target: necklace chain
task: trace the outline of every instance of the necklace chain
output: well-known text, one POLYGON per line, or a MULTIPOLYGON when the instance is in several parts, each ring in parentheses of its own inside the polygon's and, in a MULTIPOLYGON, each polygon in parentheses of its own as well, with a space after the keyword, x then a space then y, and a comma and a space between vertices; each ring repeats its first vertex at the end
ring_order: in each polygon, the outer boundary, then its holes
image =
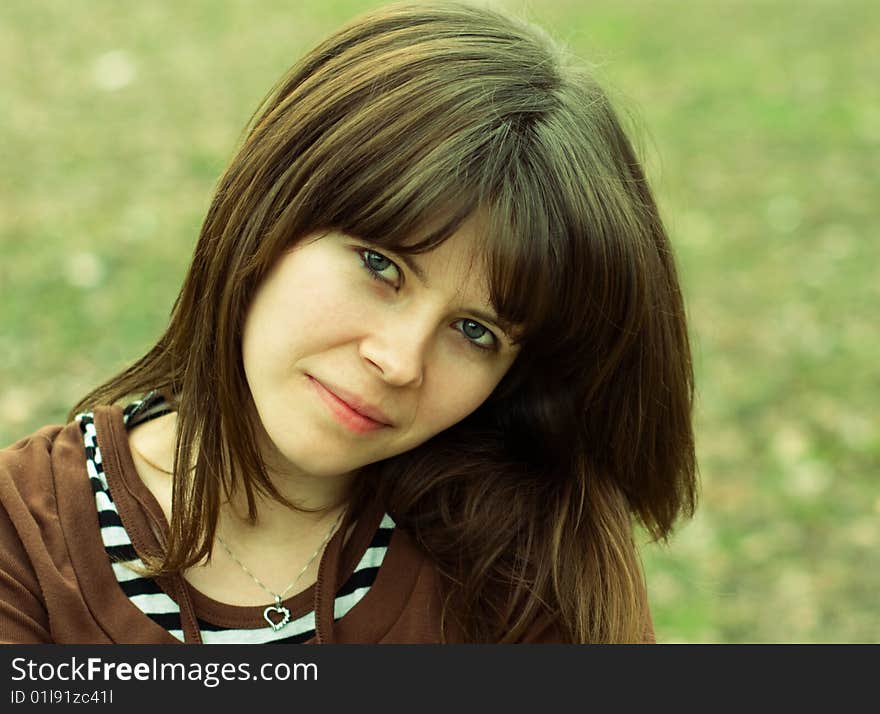
POLYGON ((298 583, 300 579, 330 539, 345 511, 344 508, 337 517, 321 543, 296 577, 280 594, 272 591, 264 584, 237 558, 229 547, 219 534, 215 535, 218 541, 228 554, 239 567, 253 579, 253 581, 274 598, 277 607, 289 591, 298 583))
MULTIPOLYGON (((215 535, 217 540, 232 559, 241 569, 253 579, 256 584, 274 598, 274 604, 266 607, 263 614, 264 618, 273 631, 277 632, 290 622, 291 614, 289 609, 282 604, 282 600, 291 589, 296 585, 320 552, 327 544, 339 523, 346 509, 342 509, 322 542, 296 577, 280 594, 273 592, 252 573, 235 555, 219 534, 215 535)), ((158 466, 149 460, 131 444, 132 450, 151 467, 171 475, 172 473, 158 466)))

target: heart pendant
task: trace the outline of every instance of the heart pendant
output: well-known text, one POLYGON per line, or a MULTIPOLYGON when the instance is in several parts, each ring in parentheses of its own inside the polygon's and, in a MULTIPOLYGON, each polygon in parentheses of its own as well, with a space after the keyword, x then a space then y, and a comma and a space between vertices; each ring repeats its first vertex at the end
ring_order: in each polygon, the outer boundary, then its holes
POLYGON ((271 605, 265 608, 263 615, 270 627, 276 632, 285 626, 290 620, 290 613, 289 609, 282 605, 278 604, 279 605, 271 605), (281 618, 276 622, 270 613, 277 613, 281 618))

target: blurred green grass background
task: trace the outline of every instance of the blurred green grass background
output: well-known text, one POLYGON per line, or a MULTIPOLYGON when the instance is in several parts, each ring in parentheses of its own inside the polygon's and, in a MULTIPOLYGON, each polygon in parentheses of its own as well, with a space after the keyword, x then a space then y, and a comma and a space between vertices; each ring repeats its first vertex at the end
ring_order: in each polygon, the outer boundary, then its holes
MULTIPOLYGON (((643 552, 659 642, 880 642, 880 455, 878 347, 880 150, 880 54, 877 50, 880 4, 866 0, 749 0, 722 2, 559 0, 532 4, 527 13, 594 67, 620 108, 638 123, 642 152, 676 248, 691 321, 698 389, 696 422, 702 489, 698 516, 678 530, 667 548, 647 544, 643 552)), ((160 334, 181 282, 213 188, 259 100, 300 54, 344 21, 379 2, 192 1, 139 3, 97 0, 64 3, 5 0, 0 7, 0 364, 0 443, 7 444, 46 423, 59 423, 78 397, 143 353, 160 334)))

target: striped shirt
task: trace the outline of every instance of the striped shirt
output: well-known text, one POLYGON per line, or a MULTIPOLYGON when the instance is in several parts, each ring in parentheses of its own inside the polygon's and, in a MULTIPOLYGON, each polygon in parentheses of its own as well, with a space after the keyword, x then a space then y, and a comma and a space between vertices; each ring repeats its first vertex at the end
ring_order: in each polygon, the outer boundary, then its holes
MULTIPOLYGON (((164 592, 154 579, 139 575, 134 568, 144 567, 120 518, 106 480, 92 412, 85 412, 75 416, 83 435, 87 469, 95 499, 102 540, 117 581, 129 600, 147 616, 182 642, 184 638, 179 605, 164 592)), ((351 576, 337 591, 334 603, 334 619, 339 620, 362 599, 373 583, 383 560, 395 526, 394 521, 386 514, 351 576)), ((230 644, 299 643, 311 639, 315 634, 314 612, 309 612, 291 621, 277 632, 268 626, 246 629, 225 628, 197 618, 202 640, 206 644, 230 644)), ((170 411, 156 404, 154 393, 125 407, 122 418, 128 428, 133 428, 132 417, 138 415, 137 424, 170 411)))

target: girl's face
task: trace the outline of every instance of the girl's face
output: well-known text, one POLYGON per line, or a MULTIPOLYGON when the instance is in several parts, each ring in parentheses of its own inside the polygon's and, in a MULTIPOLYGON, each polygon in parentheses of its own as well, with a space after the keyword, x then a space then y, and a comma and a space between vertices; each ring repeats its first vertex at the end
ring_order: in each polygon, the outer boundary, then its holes
POLYGON ((271 453, 263 455, 286 472, 320 476, 345 475, 364 465, 408 451, 467 416, 483 403, 514 362, 518 348, 497 324, 488 297, 487 278, 475 250, 474 222, 468 222, 454 235, 431 252, 405 257, 339 232, 308 237, 282 256, 258 289, 246 319, 243 336, 243 363, 249 386, 271 453))

